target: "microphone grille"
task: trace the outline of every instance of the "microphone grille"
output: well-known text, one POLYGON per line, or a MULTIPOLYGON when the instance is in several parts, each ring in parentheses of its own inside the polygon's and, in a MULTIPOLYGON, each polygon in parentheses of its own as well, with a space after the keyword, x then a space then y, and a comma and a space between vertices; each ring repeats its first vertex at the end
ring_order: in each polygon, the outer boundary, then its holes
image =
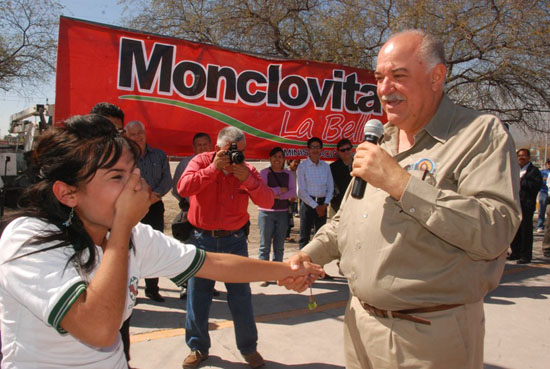
POLYGON ((384 133, 384 129, 383 125, 380 120, 376 119, 369 119, 371 120, 367 121, 364 127, 364 134, 365 136, 370 135, 380 138, 383 134, 384 133))

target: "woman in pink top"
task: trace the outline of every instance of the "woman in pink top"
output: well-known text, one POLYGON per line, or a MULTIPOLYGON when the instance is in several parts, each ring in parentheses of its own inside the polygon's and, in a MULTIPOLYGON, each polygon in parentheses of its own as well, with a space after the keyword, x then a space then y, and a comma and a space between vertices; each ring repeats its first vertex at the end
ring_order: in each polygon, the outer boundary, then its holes
MULTIPOLYGON (((259 207, 259 211, 258 220, 260 232, 260 236, 259 259, 268 260, 271 249, 271 243, 273 243, 273 261, 282 261, 284 252, 284 242, 288 225, 288 217, 289 199, 296 197, 296 187, 292 174, 289 170, 283 169, 285 161, 283 150, 279 147, 275 147, 270 152, 270 167, 263 169, 260 173, 262 179, 271 189, 275 195, 275 200, 273 206, 268 209, 259 207)), ((267 286, 267 282, 261 284, 267 286)))

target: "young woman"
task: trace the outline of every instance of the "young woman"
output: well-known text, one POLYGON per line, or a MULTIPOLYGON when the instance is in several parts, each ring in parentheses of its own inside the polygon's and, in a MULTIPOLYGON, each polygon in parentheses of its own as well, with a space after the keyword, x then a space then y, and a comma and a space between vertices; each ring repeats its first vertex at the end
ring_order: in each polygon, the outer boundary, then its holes
MULTIPOLYGON (((271 188, 275 195, 275 200, 273 206, 269 209, 259 208, 258 220, 260 233, 259 260, 269 260, 271 248, 271 244, 273 241, 273 261, 283 261, 284 247, 284 242, 288 226, 288 219, 289 199, 296 197, 296 192, 295 183, 289 170, 283 169, 285 161, 283 149, 279 147, 275 147, 269 152, 270 167, 264 169, 259 173, 264 182, 271 188)), ((267 286, 269 282, 264 282, 261 286, 267 286)))
POLYGON ((316 265, 304 265, 298 270, 291 270, 287 264, 263 262, 227 254, 210 254, 170 238, 146 225, 138 223, 148 210, 151 200, 150 188, 141 178, 134 164, 140 152, 135 143, 123 137, 112 123, 99 115, 74 116, 62 126, 45 132, 32 157, 40 171, 40 181, 29 190, 25 198, 25 208, 20 214, 4 222, 0 245, 0 305, 3 359, 2 368, 40 368, 67 367, 90 368, 127 368, 119 334, 120 324, 129 316, 136 301, 137 283, 140 278, 166 276, 180 285, 193 275, 229 282, 246 282, 294 276, 313 279, 323 271, 316 265))

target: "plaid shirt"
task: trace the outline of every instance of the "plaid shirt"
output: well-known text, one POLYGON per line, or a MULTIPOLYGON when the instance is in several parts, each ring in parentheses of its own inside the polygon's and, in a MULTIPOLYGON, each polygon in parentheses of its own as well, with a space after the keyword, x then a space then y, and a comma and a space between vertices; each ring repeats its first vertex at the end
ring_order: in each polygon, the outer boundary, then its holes
POLYGON ((315 209, 318 205, 316 201, 311 197, 325 197, 324 203, 329 204, 332 198, 334 189, 334 184, 333 179, 329 165, 325 162, 320 160, 318 164, 314 164, 309 157, 305 161, 301 162, 297 169, 298 185, 298 197, 308 205, 315 209))
POLYGON ((137 165, 141 172, 141 175, 151 187, 153 192, 158 194, 160 198, 165 195, 171 188, 171 176, 168 159, 166 155, 162 150, 150 147, 149 145, 146 145, 145 150, 145 155, 138 159, 137 165))

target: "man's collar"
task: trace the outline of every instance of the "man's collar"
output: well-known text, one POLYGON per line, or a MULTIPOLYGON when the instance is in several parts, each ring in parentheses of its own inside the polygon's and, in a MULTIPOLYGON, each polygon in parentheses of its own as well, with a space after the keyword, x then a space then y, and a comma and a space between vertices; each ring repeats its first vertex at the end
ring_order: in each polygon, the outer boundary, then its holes
POLYGON ((439 141, 444 142, 449 138, 449 133, 451 129, 452 121, 456 107, 456 105, 444 94, 441 101, 435 114, 432 118, 424 128, 426 132, 439 141))
POLYGON ((320 160, 316 163, 311 160, 310 156, 308 156, 306 160, 308 162, 312 165, 318 165, 321 161, 321 159, 318 159, 320 160))
POLYGON ((528 166, 531 165, 531 162, 528 162, 525 166, 521 167, 521 170, 526 170, 530 167, 528 166))
MULTIPOLYGON (((428 134, 440 142, 444 142, 449 138, 449 134, 451 127, 455 109, 456 109, 456 105, 444 94, 436 112, 429 122, 421 130, 425 130, 428 134)), ((392 135, 397 134, 398 128, 390 123, 389 122, 385 128, 385 135, 390 138, 392 135)))
POLYGON ((141 158, 145 157, 147 153, 151 151, 150 147, 146 142, 144 150, 141 156, 141 158))

